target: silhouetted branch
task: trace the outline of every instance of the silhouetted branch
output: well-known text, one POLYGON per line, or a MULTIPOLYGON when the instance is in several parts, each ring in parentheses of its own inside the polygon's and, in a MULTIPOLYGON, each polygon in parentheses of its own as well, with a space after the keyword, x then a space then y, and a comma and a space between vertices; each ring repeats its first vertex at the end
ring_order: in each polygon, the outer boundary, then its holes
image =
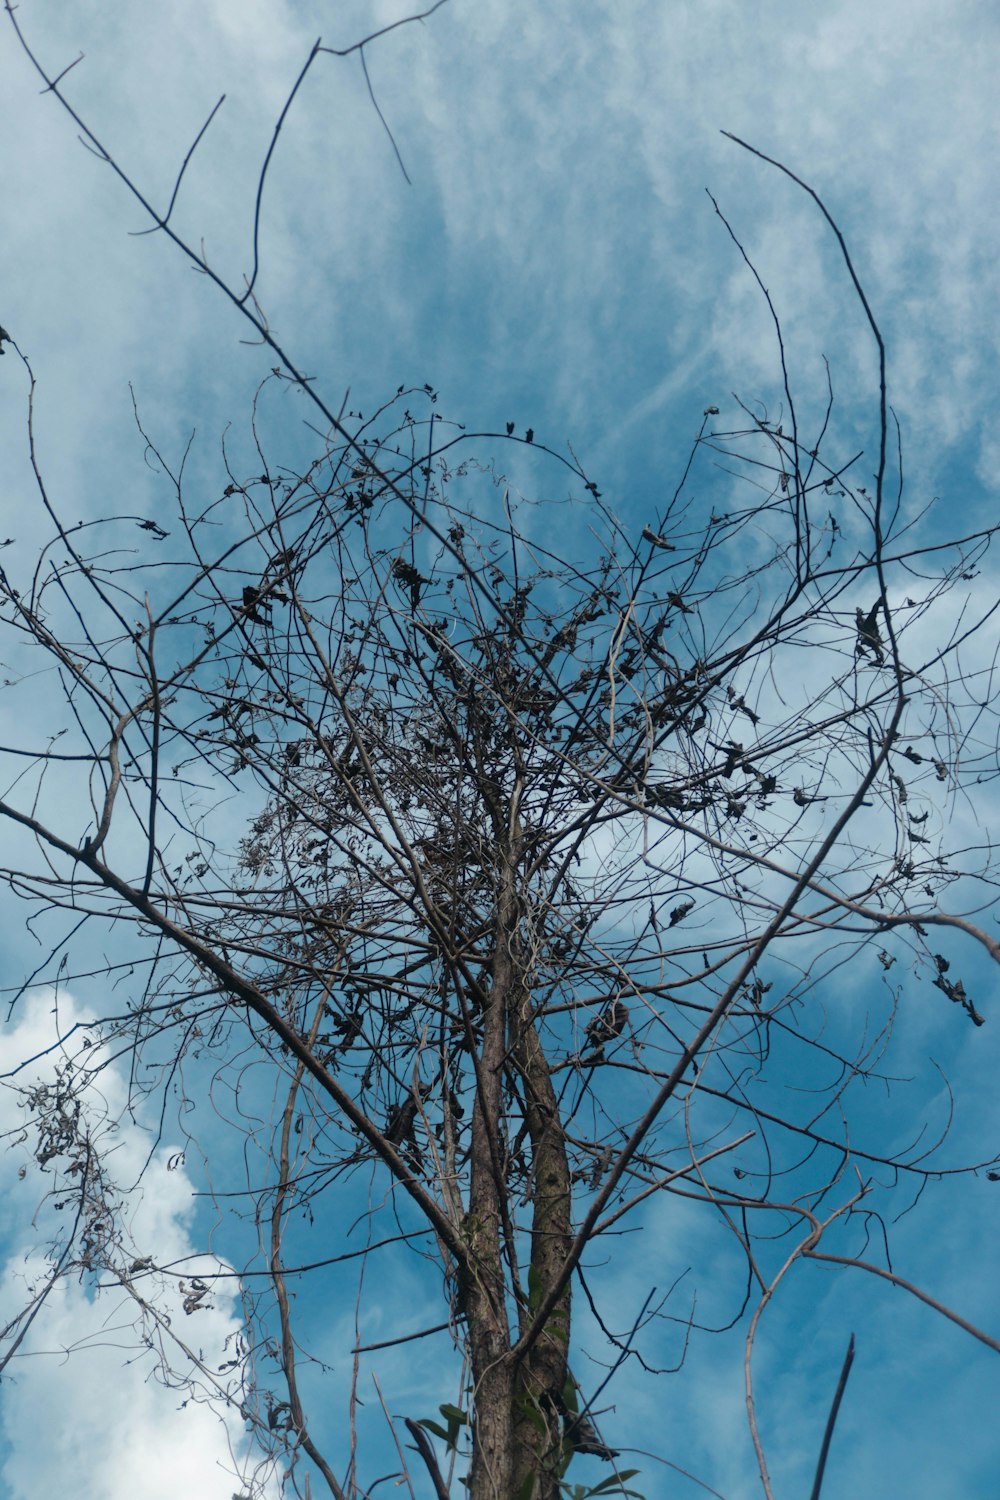
POLYGON ((852 1332, 826 1424, 810 1500, 820 1500, 822 1486, 828 1454, 840 1406, 855 1355, 855 1338, 852 1332))

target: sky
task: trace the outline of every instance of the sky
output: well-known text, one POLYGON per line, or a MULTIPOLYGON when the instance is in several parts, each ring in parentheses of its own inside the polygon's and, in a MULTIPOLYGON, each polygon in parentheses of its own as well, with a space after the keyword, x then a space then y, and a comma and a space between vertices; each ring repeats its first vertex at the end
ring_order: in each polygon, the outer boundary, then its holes
MULTIPOLYGON (((451 0, 421 24, 398 28, 365 52, 379 120, 357 57, 318 59, 283 129, 262 197, 258 297, 277 338, 331 399, 366 412, 401 385, 432 383, 443 415, 489 433, 511 420, 560 451, 570 441, 614 510, 639 525, 672 488, 707 404, 733 411, 733 395, 778 410, 775 339, 762 298, 705 190, 711 193, 776 301, 807 420, 822 409, 824 355, 831 361, 838 441, 870 452, 874 349, 826 224, 802 190, 720 134, 727 130, 786 164, 815 188, 841 227, 888 346, 891 399, 903 433, 906 503, 963 530, 997 514, 999 265, 996 181, 1000 18, 973 0, 656 4, 649 0, 451 0)), ((135 428, 131 392, 156 443, 178 456, 194 431, 193 484, 218 484, 220 435, 245 446, 248 402, 273 362, 217 290, 162 236, 141 236, 143 213, 39 84, 5 17, 0 25, 0 322, 30 358, 37 378, 36 437, 46 481, 65 515, 156 514, 163 496, 135 428)), ((406 4, 177 0, 161 5, 22 0, 17 18, 44 63, 58 72, 84 53, 65 84, 74 107, 156 205, 169 201, 180 162, 220 94, 227 99, 184 176, 175 225, 235 285, 248 270, 258 171, 283 103, 316 37, 341 48, 409 13, 406 4)), ((1000 1465, 997 1358, 899 1294, 815 1266, 765 1314, 759 1350, 766 1434, 779 1496, 805 1492, 848 1331, 860 1344, 831 1459, 828 1494, 994 1497, 1000 1465)), ((0 1389, 6 1492, 15 1500, 60 1488, 70 1470, 82 1500, 175 1494, 222 1500, 234 1491, 228 1455, 240 1439, 130 1367, 112 1324, 100 1339, 84 1292, 65 1286, 44 1337, 49 1350, 89 1342, 69 1359, 35 1357, 0 1389), (93 1411, 96 1391, 114 1394, 114 1420, 93 1411), (36 1441, 41 1419, 60 1439, 36 1441)), ((759 1494, 742 1411, 741 1338, 698 1343, 681 1379, 638 1386, 615 1431, 639 1448, 644 1433, 730 1500, 759 1494)), ((970 1316, 1000 1327, 995 1255, 1000 1192, 982 1179, 948 1185, 894 1230, 901 1258, 918 1257, 923 1281, 970 1316)), ((944 1060, 960 1095, 954 1157, 987 1134, 996 1150, 996 1026, 958 1029, 948 1008, 905 1033, 905 1062, 927 1082, 929 1115, 941 1105, 928 1059, 944 1060)), ((23 369, 9 355, 0 366, 0 433, 5 471, 0 534, 27 550, 42 531, 25 458, 23 369)), ((728 1249, 670 1201, 670 1220, 625 1244, 608 1292, 629 1319, 628 1287, 728 1249)), ((188 1169, 166 1172, 166 1155, 135 1233, 195 1250, 188 1169)), ((3 1168, 4 1307, 40 1233, 19 1203, 14 1158, 3 1168)), ((272 422, 292 455, 309 450, 302 403, 291 395, 272 422)), ((6 896, 4 970, 21 972, 32 949, 6 896)), ((647 1495, 704 1493, 647 1461, 647 1495)), ((223 1344, 237 1327, 235 1307, 221 1299, 204 1336, 223 1344)), ((18 1056, 30 1033, 7 1031, 0 1046, 18 1056)))

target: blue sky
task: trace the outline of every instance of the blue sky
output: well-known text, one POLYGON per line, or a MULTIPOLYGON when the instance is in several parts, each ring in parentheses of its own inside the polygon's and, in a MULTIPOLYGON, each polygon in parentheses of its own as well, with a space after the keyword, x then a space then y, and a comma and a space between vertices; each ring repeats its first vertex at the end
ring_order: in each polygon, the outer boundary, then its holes
MULTIPOLYGON (((931 509, 925 526, 968 530, 997 513, 997 329, 1000 325, 996 180, 1000 19, 972 0, 800 3, 452 0, 423 25, 402 28, 368 50, 370 79, 411 181, 404 180, 356 59, 320 60, 281 138, 263 202, 259 296, 278 338, 330 398, 366 412, 402 384, 433 384, 443 415, 490 433, 511 419, 557 450, 570 441, 615 511, 638 527, 672 489, 706 404, 732 410, 732 392, 777 409, 775 340, 761 298, 704 191, 710 188, 776 300, 807 417, 821 410, 824 354, 832 363, 838 441, 870 451, 874 350, 825 225, 799 190, 720 135, 727 129, 784 161, 816 187, 843 230, 888 343, 891 396, 903 430, 907 504, 931 509)), ((220 481, 219 434, 230 421, 238 450, 253 389, 274 361, 248 344, 237 314, 161 237, 134 238, 143 217, 39 87, 5 20, 0 30, 0 320, 30 357, 39 380, 36 435, 47 480, 65 515, 81 518, 123 508, 154 517, 164 501, 135 432, 128 381, 155 440, 176 455, 196 428, 191 477, 209 490, 220 481)), ((90 125, 159 204, 169 198, 178 164, 220 93, 228 99, 187 174, 177 224, 236 283, 247 269, 257 170, 282 102, 316 35, 340 47, 407 13, 406 5, 208 0, 157 7, 23 0, 18 17, 46 64, 58 70, 85 52, 66 89, 90 125)), ((807 1492, 826 1408, 850 1330, 860 1346, 839 1426, 826 1493, 986 1498, 997 1493, 997 1358, 897 1292, 817 1265, 783 1288, 764 1317, 758 1350, 764 1431, 779 1496, 807 1492)), ((229 1496, 220 1429, 126 1367, 113 1333, 68 1361, 32 1359, 0 1393, 12 1500, 61 1487, 69 1468, 84 1499, 229 1496), (63 1436, 38 1444, 43 1419, 63 1436)), ((743 1409, 740 1334, 694 1342, 683 1374, 619 1390, 615 1442, 654 1447, 733 1500, 758 1494, 743 1409)), ((892 1233, 898 1268, 995 1332, 999 1187, 980 1179, 935 1185, 892 1233)), ((921 1123, 945 1107, 930 1056, 944 1066, 961 1098, 949 1162, 996 1151, 996 1018, 976 1032, 923 985, 902 1024, 895 1069, 921 1077, 921 1123)), ((699 1307, 708 1320, 733 1311, 735 1265, 720 1228, 669 1200, 619 1251, 618 1271, 593 1272, 628 1325, 634 1286, 669 1285, 689 1264, 719 1266, 716 1280, 699 1273, 699 1307)), ((0 370, 5 535, 26 551, 41 532, 24 455, 22 370, 8 357, 0 370)), ((161 1168, 135 1231, 184 1251, 201 1227, 186 1196, 198 1174, 161 1168)), ((68 1288, 43 1346, 56 1350, 94 1333, 93 1308, 68 1288)), ((290 395, 269 408, 275 439, 293 456, 309 452, 302 401, 290 395)), ((32 1240, 13 1165, 3 1233, 10 1276, 32 1240)), ((400 1402, 433 1383, 433 1358, 409 1345, 398 1358, 400 1402)), ((4 970, 19 974, 33 952, 16 908, 6 907, 4 970)), ((640 1458, 647 1495, 704 1493, 640 1458)), ((3 721, 52 710, 42 684, 0 707, 3 721)), ((354 1336, 337 1288, 324 1308, 333 1344, 354 1336)), ((402 1272, 381 1321, 391 1328, 415 1297, 402 1272)), ((220 1301, 206 1336, 223 1340, 235 1327, 235 1309, 220 1301)), ((541 471, 526 456, 512 460, 512 479, 530 493, 541 471)))

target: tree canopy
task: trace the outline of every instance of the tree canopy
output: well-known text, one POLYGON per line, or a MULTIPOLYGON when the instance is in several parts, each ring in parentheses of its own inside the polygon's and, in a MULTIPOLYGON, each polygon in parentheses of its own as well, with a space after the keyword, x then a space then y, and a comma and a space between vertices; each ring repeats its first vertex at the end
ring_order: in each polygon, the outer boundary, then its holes
POLYGON ((411 1411, 377 1385, 396 1447, 390 1462, 415 1493, 524 1500, 630 1493, 645 1483, 607 1408, 637 1368, 662 1381, 656 1332, 668 1321, 684 1330, 680 1357, 707 1330, 687 1289, 641 1290, 624 1331, 610 1282, 623 1233, 670 1234, 671 1215, 691 1207, 727 1226, 744 1262, 731 1320, 746 1337, 746 1403, 764 1493, 771 1493, 751 1357, 760 1317, 783 1279, 809 1260, 848 1265, 911 1291, 999 1353, 1000 1343, 893 1268, 884 1225, 942 1170, 891 1061, 903 966, 954 1007, 954 1025, 982 1027, 987 1006, 954 954, 1000 951, 979 911, 997 874, 991 843, 970 836, 964 815, 996 772, 992 614, 953 602, 990 547, 993 530, 931 536, 903 500, 902 448, 888 402, 883 339, 839 230, 817 197, 880 359, 875 478, 842 443, 832 386, 816 430, 803 431, 787 371, 780 412, 743 400, 705 410, 670 482, 637 525, 577 457, 498 417, 494 431, 468 432, 429 386, 399 389, 374 415, 335 406, 274 339, 252 290, 221 285, 276 360, 251 416, 252 462, 223 453, 225 480, 207 499, 137 406, 138 431, 163 487, 156 517, 116 512, 71 524, 47 489, 33 428, 35 377, 25 357, 31 459, 52 537, 37 557, 0 567, 4 654, 59 685, 56 706, 6 745, 4 881, 27 908, 46 955, 18 988, 17 1008, 101 973, 112 981, 102 1013, 64 1028, 46 1073, 32 1057, 5 1080, 22 1097, 26 1135, 57 1221, 47 1269, 5 1331, 9 1370, 53 1288, 72 1275, 129 1304, 137 1343, 168 1383, 237 1414, 249 1436, 235 1458, 244 1494, 268 1494, 278 1474, 295 1494, 369 1495, 384 1474, 385 1449, 358 1441, 357 1407, 386 1354, 429 1340, 451 1397, 411 1411), (151 1127, 149 1154, 173 1139, 166 1112, 185 1120, 188 1156, 204 1153, 198 1187, 219 1212, 194 1270, 132 1240, 129 1184, 114 1177, 119 1133, 151 1127), (440 1311, 433 1325, 338 1350, 306 1291, 356 1259, 360 1302, 403 1275, 440 1311), (242 1337, 224 1350, 201 1348, 187 1325, 234 1280, 244 1300, 242 1337), (273 413, 291 388, 308 404, 312 449, 306 463, 290 458, 273 413), (353 1372, 344 1412, 324 1411, 322 1371, 347 1359, 353 1372), (126 1059, 128 1086, 119 1097, 104 1081, 126 1059), (887 1095, 879 1120, 865 1106, 873 1087, 887 1095))

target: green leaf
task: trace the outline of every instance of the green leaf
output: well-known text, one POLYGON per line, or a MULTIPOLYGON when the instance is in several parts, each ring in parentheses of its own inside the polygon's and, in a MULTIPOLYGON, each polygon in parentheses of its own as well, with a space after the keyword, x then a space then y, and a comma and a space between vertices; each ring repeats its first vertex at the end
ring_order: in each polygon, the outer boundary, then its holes
POLYGON ((535 1474, 528 1472, 517 1493, 517 1500, 532 1500, 535 1487, 535 1474))
POLYGON ((533 1263, 528 1268, 528 1308, 532 1313, 539 1307, 542 1296, 542 1282, 540 1273, 533 1263))
POLYGON ((417 1425, 429 1431, 438 1437, 447 1442, 448 1438, 448 1433, 440 1424, 431 1419, 422 1419, 418 1421, 417 1425))
POLYGON ((606 1478, 588 1491, 589 1496, 594 1496, 613 1493, 625 1495, 636 1495, 635 1491, 629 1491, 624 1488, 624 1482, 633 1477, 641 1471, 635 1469, 623 1470, 606 1478))
POLYGON ((450 1422, 454 1422, 460 1425, 465 1425, 468 1421, 467 1413, 453 1405, 448 1403, 445 1403, 439 1406, 439 1410, 444 1417, 450 1422))
POLYGON ((529 1400, 522 1398, 516 1402, 522 1413, 532 1424, 540 1434, 544 1435, 547 1430, 547 1425, 541 1413, 535 1404, 529 1400))

